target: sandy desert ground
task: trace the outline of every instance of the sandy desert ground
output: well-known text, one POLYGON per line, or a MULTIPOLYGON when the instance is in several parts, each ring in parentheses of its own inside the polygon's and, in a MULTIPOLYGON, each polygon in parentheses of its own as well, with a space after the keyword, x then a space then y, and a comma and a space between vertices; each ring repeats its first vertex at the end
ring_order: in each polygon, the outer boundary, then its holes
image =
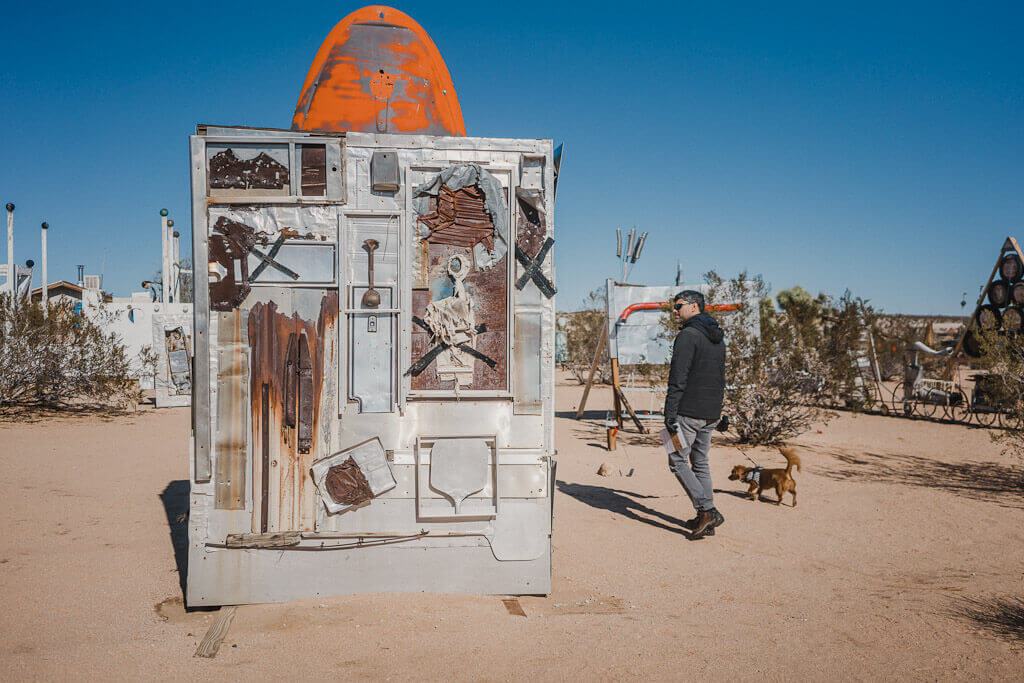
MULTIPOLYGON (((667 467, 664 452, 647 436, 621 434, 617 453, 604 451, 603 420, 611 395, 597 391, 582 422, 570 419, 581 389, 564 382, 558 388, 558 478, 554 529, 553 594, 519 599, 527 616, 511 615, 498 597, 421 594, 352 596, 239 608, 226 640, 213 660, 192 657, 213 613, 183 609, 180 579, 187 501, 188 409, 152 410, 106 419, 94 415, 46 416, 31 422, 0 422, 0 478, 4 483, 0 545, 0 657, 4 680, 68 678, 354 679, 714 679, 764 677, 772 680, 1021 678, 1024 670, 1024 470, 992 444, 985 429, 845 413, 796 441, 804 460, 798 508, 746 501, 726 473, 744 458, 726 439, 717 439, 712 455, 718 506, 728 520, 714 538, 688 542, 678 526, 693 510, 667 467), (612 477, 595 474, 602 462, 611 466, 612 477)), ((768 449, 751 454, 761 462, 783 462, 768 449)))

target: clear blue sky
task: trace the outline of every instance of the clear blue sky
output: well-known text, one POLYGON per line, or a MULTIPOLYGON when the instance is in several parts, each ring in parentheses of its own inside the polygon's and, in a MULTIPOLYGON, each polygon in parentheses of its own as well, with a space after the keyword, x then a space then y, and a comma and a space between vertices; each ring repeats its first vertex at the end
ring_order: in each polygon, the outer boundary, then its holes
MULTIPOLYGON (((1008 233, 1024 238, 1024 13, 1021 3, 858 3, 846 9, 830 3, 621 3, 631 14, 609 5, 531 3, 455 5, 434 2, 397 4, 425 27, 448 62, 471 136, 550 137, 567 144, 556 215, 559 309, 573 310, 587 292, 615 273, 614 228, 635 225, 651 234, 631 281, 670 285, 679 259, 689 280, 711 267, 728 276, 742 269, 762 274, 777 290, 794 284, 839 295, 846 287, 890 312, 958 313, 963 290, 975 297, 1008 233)), ((96 274, 105 260, 105 288, 125 295, 159 267, 158 210, 165 206, 189 238, 187 138, 197 122, 288 127, 304 76, 324 36, 356 3, 306 3, 299 11, 280 3, 68 3, 43 1, 6 6, 0 43, 0 203, 17 202, 17 261, 39 257, 39 221, 50 222, 50 279, 73 279, 77 262, 96 274)))

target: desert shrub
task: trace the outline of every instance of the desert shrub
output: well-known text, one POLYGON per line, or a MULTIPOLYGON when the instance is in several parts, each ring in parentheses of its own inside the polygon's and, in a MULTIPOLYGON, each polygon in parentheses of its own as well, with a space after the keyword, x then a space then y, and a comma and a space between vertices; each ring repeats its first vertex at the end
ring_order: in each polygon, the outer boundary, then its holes
MULTIPOLYGON (((606 317, 606 294, 604 289, 597 289, 589 293, 582 303, 582 309, 572 314, 565 323, 563 329, 565 335, 567 357, 566 366, 581 384, 586 381, 593 359, 593 355, 598 341, 606 332, 604 328, 606 317)), ((603 383, 610 383, 610 368, 608 362, 599 362, 594 379, 603 383)), ((602 350, 602 359, 607 358, 607 349, 602 350)))
POLYGON ((1006 415, 1007 423, 1015 425, 1015 428, 993 433, 992 438, 1003 446, 1005 452, 1019 457, 1024 456, 1024 407, 1024 334, 1010 334, 994 331, 987 331, 978 333, 981 352, 978 366, 987 371, 991 379, 985 385, 990 402, 998 404, 1006 415))
POLYGON ((866 331, 874 326, 877 315, 866 299, 854 297, 848 289, 839 299, 829 299, 822 314, 822 335, 818 358, 825 371, 824 393, 834 401, 852 408, 860 408, 865 406, 870 397, 865 390, 857 364, 857 357, 860 353, 869 354, 866 337, 862 339, 866 331))
POLYGON ((775 311, 771 308, 767 285, 760 276, 750 276, 745 272, 727 282, 712 270, 704 277, 709 286, 708 303, 755 299, 762 303, 757 308, 745 307, 733 312, 713 312, 725 332, 727 345, 725 411, 740 442, 753 445, 781 443, 808 430, 815 421, 826 419, 827 415, 815 403, 822 386, 825 373, 815 354, 808 352, 802 338, 800 326, 793 323, 788 313, 775 311))
POLYGON ((0 298, 0 410, 21 405, 60 405, 78 401, 93 403, 123 402, 129 395, 134 384, 129 375, 129 364, 123 347, 114 334, 106 334, 98 322, 76 311, 70 303, 50 303, 48 316, 44 316, 40 304, 20 301, 12 302, 9 296, 3 294, 0 298))

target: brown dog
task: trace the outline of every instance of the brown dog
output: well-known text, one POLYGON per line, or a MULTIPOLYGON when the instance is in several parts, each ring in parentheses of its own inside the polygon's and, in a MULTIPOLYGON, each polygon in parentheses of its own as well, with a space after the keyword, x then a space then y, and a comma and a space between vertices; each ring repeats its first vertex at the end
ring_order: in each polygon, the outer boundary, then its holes
POLYGON ((796 484, 791 475, 791 471, 794 466, 801 472, 801 460, 794 450, 790 448, 778 448, 787 461, 787 467, 767 469, 738 465, 734 467, 728 479, 751 483, 748 492, 752 500, 757 501, 765 489, 774 488, 777 498, 776 505, 781 504, 783 493, 789 491, 792 495, 793 501, 791 506, 796 507, 796 484))

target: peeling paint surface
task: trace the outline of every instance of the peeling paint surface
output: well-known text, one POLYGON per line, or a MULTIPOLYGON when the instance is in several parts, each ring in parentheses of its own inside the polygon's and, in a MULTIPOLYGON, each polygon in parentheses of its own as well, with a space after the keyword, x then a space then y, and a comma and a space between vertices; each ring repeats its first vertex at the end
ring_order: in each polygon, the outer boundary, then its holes
POLYGON ((309 70, 292 121, 293 130, 352 131, 403 133, 424 133, 436 135, 465 136, 465 128, 458 99, 446 65, 430 37, 411 17, 393 8, 375 5, 357 10, 338 23, 324 41, 309 70))

